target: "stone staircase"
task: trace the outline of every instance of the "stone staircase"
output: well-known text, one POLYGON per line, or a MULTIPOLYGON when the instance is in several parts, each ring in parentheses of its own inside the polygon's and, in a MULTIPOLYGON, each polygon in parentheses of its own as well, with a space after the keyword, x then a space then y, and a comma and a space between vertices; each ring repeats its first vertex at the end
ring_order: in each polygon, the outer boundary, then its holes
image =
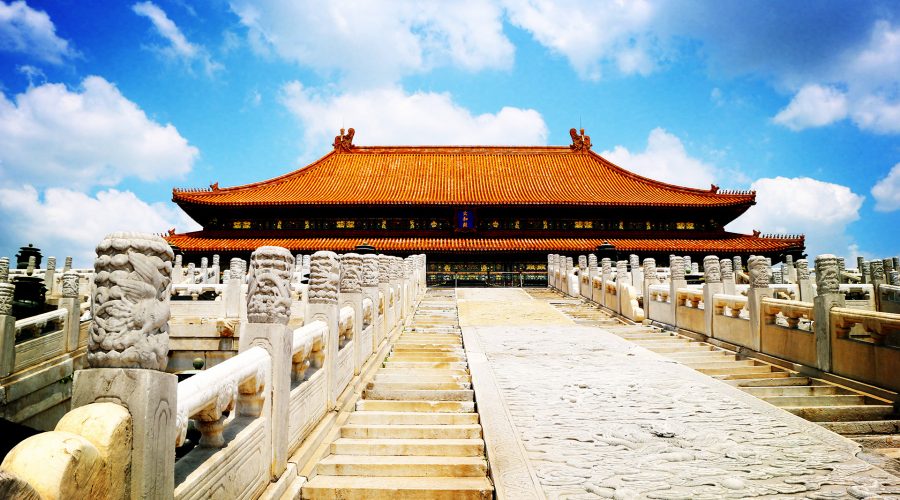
POLYGON ((398 337, 384 363, 369 384, 331 447, 331 453, 317 464, 314 477, 302 487, 302 499, 374 499, 378 498, 487 499, 492 497, 493 487, 488 478, 483 439, 460 331, 454 290, 429 289, 415 312, 411 322, 398 337))
POLYGON ((738 357, 736 353, 714 345, 658 328, 624 323, 611 314, 581 299, 566 297, 551 290, 529 291, 533 297, 545 300, 579 324, 598 327, 705 374, 723 381, 776 406, 852 439, 863 446, 862 458, 900 477, 900 420, 890 402, 823 380, 805 376, 759 360, 738 357))

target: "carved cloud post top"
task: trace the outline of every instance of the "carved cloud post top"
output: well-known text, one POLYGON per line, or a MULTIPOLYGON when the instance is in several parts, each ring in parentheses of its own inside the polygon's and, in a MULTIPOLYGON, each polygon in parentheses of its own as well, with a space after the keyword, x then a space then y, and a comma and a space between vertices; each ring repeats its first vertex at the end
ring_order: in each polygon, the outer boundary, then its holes
POLYGON ((219 254, 214 254, 212 258, 212 265, 215 266, 219 266, 220 264, 220 258, 219 254))
POLYGON ((578 259, 578 263, 579 269, 583 270, 587 268, 587 256, 585 255, 579 255, 578 259))
POLYGON ((183 262, 183 256, 180 254, 174 256, 174 265, 177 266, 181 266, 183 262))
POLYGON ((777 284, 782 284, 784 283, 783 270, 781 269, 773 269, 772 272, 772 283, 777 284))
POLYGON ((640 261, 638 255, 634 254, 630 254, 629 257, 629 265, 631 270, 635 270, 639 268, 640 268, 640 261))
POLYGON ((785 263, 787 266, 791 266, 794 264, 793 257, 793 256, 789 254, 785 256, 785 263))
POLYGON ((8 282, 9 278, 9 261, 8 257, 0 257, 0 283, 4 283, 8 282))
POLYGON ((394 256, 389 256, 389 267, 391 279, 393 281, 397 281, 402 280, 402 267, 401 258, 394 256))
POLYGON ((200 263, 201 268, 208 268, 209 264, 209 261, 207 257, 202 257, 201 260, 201 265, 200 263))
POLYGON ((87 358, 91 368, 142 368, 164 371, 167 363, 169 304, 173 251, 164 239, 156 235, 130 232, 118 232, 107 235, 98 245, 96 251, 92 312, 87 358))
POLYGON ((379 283, 389 283, 391 280, 391 257, 380 253, 377 257, 378 261, 378 279, 379 283))
POLYGON ((608 274, 611 270, 611 266, 612 264, 611 259, 607 258, 604 258, 601 260, 602 272, 608 274))
POLYGON ((892 270, 894 270, 893 261, 891 258, 884 258, 883 260, 882 258, 883 266, 884 270, 886 274, 890 272, 892 270))
POLYGON ((838 257, 838 262, 839 272, 842 273, 844 272, 846 267, 845 263, 845 259, 842 257, 838 257))
POLYGON ((690 255, 686 255, 682 257, 683 264, 684 270, 685 268, 685 273, 689 273, 692 267, 692 263, 690 255))
POLYGON ((337 255, 333 252, 329 251, 318 251, 311 256, 310 265, 308 297, 311 304, 337 304, 338 298, 339 272, 340 273, 337 255))
POLYGON ((710 255, 705 257, 704 256, 703 265, 704 278, 706 283, 722 283, 722 274, 720 266, 720 260, 714 255, 710 255))
POLYGON ((232 258, 229 263, 230 276, 235 279, 239 278, 241 274, 241 263, 239 258, 232 258))
POLYGON ((571 271, 574 267, 574 259, 571 257, 566 257, 566 272, 571 271))
POLYGON ((0 316, 8 316, 12 315, 12 306, 15 287, 9 283, 0 283, 0 316))
POLYGON ((805 259, 798 259, 795 264, 797 271, 797 280, 810 280, 810 275, 808 265, 808 261, 805 259))
POLYGON ((64 265, 63 272, 66 272, 72 269, 72 258, 71 256, 67 256, 64 261, 64 265))
POLYGON ((645 280, 651 279, 655 282, 657 277, 656 268, 656 263, 654 258, 645 258, 643 262, 643 274, 645 280))
POLYGON ((375 254, 365 254, 361 256, 362 262, 361 280, 360 283, 362 287, 377 287, 379 279, 378 258, 375 254))
POLYGON ((592 273, 596 273, 596 272, 598 265, 598 260, 596 255, 594 254, 589 254, 588 257, 588 265, 589 269, 592 273))
POLYGON ((895 270, 891 270, 889 274, 889 283, 894 286, 900 286, 900 271, 895 270))
POLYGON ((676 256, 670 256, 670 276, 672 281, 679 281, 685 279, 685 271, 682 257, 676 256))
POLYGON ((724 280, 729 280, 733 281, 735 278, 735 274, 732 265, 732 261, 729 259, 720 259, 720 268, 723 281, 724 280))
POLYGON ((258 248, 251 254, 247 295, 247 318, 250 323, 264 323, 287 324, 290 318, 291 301, 290 280, 294 264, 294 258, 288 249, 275 246, 264 246, 258 248))
POLYGON ((33 275, 35 270, 36 264, 36 259, 33 255, 29 257, 27 266, 26 270, 26 274, 29 276, 33 275))
POLYGON ((46 269, 49 270, 56 270, 56 258, 53 256, 47 258, 47 265, 46 269))
POLYGON ((761 256, 751 256, 748 262, 748 266, 751 288, 768 288, 770 281, 770 268, 766 258, 761 256))
POLYGON ((623 260, 619 260, 616 264, 616 283, 623 283, 626 278, 628 270, 627 271, 628 261, 623 260))
POLYGON ((893 257, 891 258, 892 262, 892 266, 894 270, 896 270, 900 271, 900 257, 893 257))
POLYGON ((77 274, 71 272, 67 272, 62 275, 62 289, 61 293, 63 298, 76 298, 78 294, 78 278, 77 274))
POLYGON ((742 258, 739 256, 735 256, 733 257, 734 271, 737 273, 743 271, 743 265, 742 258))
POLYGON ((873 280, 885 280, 885 271, 883 263, 881 260, 873 260, 871 263, 871 271, 873 280))
POLYGON ((355 253, 348 253, 341 256, 340 269, 340 283, 339 288, 341 293, 352 293, 361 292, 362 264, 362 256, 355 253))
POLYGON ((816 257, 815 264, 817 291, 817 295, 823 295, 829 293, 839 293, 839 285, 840 281, 839 274, 839 266, 837 257, 831 254, 824 254, 816 257))
POLYGON ((412 277, 412 273, 413 269, 411 258, 407 258, 402 260, 402 267, 403 275, 404 279, 408 279, 412 277))

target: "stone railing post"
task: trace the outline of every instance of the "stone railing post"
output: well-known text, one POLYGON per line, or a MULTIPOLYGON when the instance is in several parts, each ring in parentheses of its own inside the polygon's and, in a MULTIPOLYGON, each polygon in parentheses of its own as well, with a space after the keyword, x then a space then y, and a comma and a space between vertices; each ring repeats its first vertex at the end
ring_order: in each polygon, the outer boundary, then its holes
POLYGON ((47 265, 44 276, 44 285, 46 289, 46 294, 48 297, 55 294, 56 292, 55 276, 56 270, 56 258, 52 256, 47 258, 47 265))
POLYGON ((715 255, 705 256, 703 262, 704 279, 703 292, 704 312, 705 334, 714 338, 713 326, 714 310, 713 302, 714 304, 713 295, 724 293, 724 286, 722 282, 721 261, 715 255))
POLYGON ((402 260, 403 284, 404 298, 404 307, 405 315, 407 318, 411 317, 415 302, 415 293, 413 277, 413 272, 412 257, 410 256, 402 260))
POLYGON ((376 308, 379 310, 382 317, 382 328, 381 337, 385 338, 389 336, 394 327, 395 321, 394 313, 390 305, 392 289, 391 288, 391 261, 389 256, 382 254, 378 254, 378 288, 381 295, 380 299, 376 304, 376 308))
POLYGON ((395 256, 390 257, 391 278, 392 300, 392 308, 394 312, 394 317, 397 325, 402 325, 406 318, 405 311, 403 307, 403 303, 404 295, 402 289, 403 276, 402 265, 402 258, 395 256))
POLYGON ((362 345, 361 338, 363 314, 362 307, 362 290, 361 286, 362 262, 362 256, 355 253, 342 254, 340 259, 339 310, 347 305, 354 310, 353 333, 354 357, 354 375, 358 375, 363 364, 371 352, 372 345, 362 345))
POLYGON ((589 254, 588 259, 588 265, 589 297, 594 303, 599 303, 599 299, 596 288, 594 286, 594 280, 599 277, 598 260, 596 254, 589 254))
POLYGON ((808 265, 808 261, 805 259, 799 259, 795 264, 796 275, 799 292, 799 300, 805 302, 814 302, 815 293, 812 286, 808 265))
POLYGON ((564 275, 565 273, 565 258, 558 254, 555 255, 554 272, 554 286, 558 291, 562 292, 565 279, 564 275))
POLYGON ((785 256, 784 270, 783 268, 785 282, 796 284, 797 282, 797 272, 794 260, 792 255, 789 254, 785 256))
POLYGON ((93 302, 87 357, 89 368, 75 371, 72 398, 73 409, 97 402, 111 402, 126 407, 132 419, 132 435, 130 463, 126 477, 110 479, 125 484, 125 498, 174 498, 174 466, 176 435, 177 376, 164 372, 167 364, 169 305, 173 255, 171 248, 161 237, 149 234, 121 232, 108 235, 98 245, 92 294, 93 302))
POLYGON ((179 254, 174 256, 175 260, 172 272, 172 284, 179 284, 183 282, 183 276, 184 272, 182 264, 183 256, 179 254))
POLYGON ((828 373, 832 369, 832 349, 830 329, 830 309, 834 307, 845 307, 845 296, 839 291, 840 275, 838 259, 834 255, 824 254, 816 257, 815 262, 817 293, 814 299, 814 326, 816 345, 817 368, 828 373))
POLYGON ((630 281, 632 285, 636 290, 640 290, 643 282, 643 270, 638 255, 634 254, 629 254, 629 261, 630 281))
POLYGON ((9 283, 9 261, 8 257, 0 257, 0 283, 9 283))
POLYGON ((650 286, 658 283, 658 281, 655 258, 645 258, 643 262, 642 277, 642 295, 643 307, 645 311, 645 318, 649 318, 649 304, 651 300, 649 290, 650 286))
POLYGON ((761 301, 763 297, 773 297, 773 290, 769 287, 771 270, 766 258, 761 256, 751 256, 748 262, 748 269, 750 281, 750 288, 748 291, 748 305, 751 333, 751 348, 759 353, 761 346, 761 329, 764 320, 762 316, 761 301))
POLYGON ((78 295, 78 277, 75 273, 67 272, 62 275, 61 292, 61 297, 59 300, 59 308, 65 308, 68 312, 66 319, 66 352, 72 352, 78 348, 80 329, 81 304, 78 295))
POLYGON ((14 292, 15 286, 9 283, 0 282, 0 378, 7 376, 12 372, 15 364, 15 318, 12 314, 14 292))
POLYGON ((268 437, 272 454, 270 462, 270 476, 272 480, 279 478, 286 468, 288 458, 290 395, 290 378, 292 367, 292 332, 288 327, 291 311, 291 301, 290 280, 295 260, 288 249, 274 246, 262 246, 253 252, 250 261, 247 300, 247 324, 242 327, 239 342, 239 353, 258 346, 266 350, 270 357, 269 380, 265 389, 269 394, 261 414, 268 419, 268 437))
POLYGON ((232 258, 230 262, 230 267, 223 299, 225 302, 225 312, 226 318, 236 318, 240 317, 241 300, 242 290, 242 276, 240 259, 236 258, 232 258))
POLYGON ((624 309, 623 298, 624 294, 623 290, 626 286, 631 285, 627 268, 629 261, 621 260, 616 262, 616 278, 615 282, 616 290, 616 311, 620 314, 624 314, 624 309))
POLYGON ((337 356, 339 348, 339 308, 338 304, 339 266, 337 255, 333 252, 327 251, 319 251, 312 255, 310 266, 307 310, 304 319, 306 324, 319 320, 325 322, 327 329, 327 334, 325 350, 325 364, 327 380, 328 408, 334 409, 338 393, 337 373, 338 361, 337 356))
POLYGON ((603 306, 611 309, 611 305, 607 304, 606 295, 606 281, 610 279, 611 273, 611 268, 612 264, 611 259, 607 258, 603 258, 601 261, 601 273, 600 296, 601 300, 600 302, 603 306))
POLYGON ((722 277, 723 293, 731 295, 736 295, 736 283, 732 260, 728 259, 720 259, 720 269, 722 277))
POLYGON ((687 286, 685 275, 684 262, 682 257, 674 256, 670 256, 670 290, 669 296, 670 300, 671 316, 674 326, 677 326, 677 315, 678 299, 677 290, 687 286))
POLYGON ((220 257, 218 254, 214 254, 212 259, 212 263, 210 273, 212 276, 212 284, 220 284, 220 276, 221 270, 220 261, 220 257))
POLYGON ((554 258, 553 254, 548 254, 546 271, 547 273, 547 284, 549 288, 554 288, 553 276, 553 272, 554 258))
POLYGON ((209 261, 207 257, 202 257, 200 267, 200 284, 209 284, 209 261))
POLYGON ((378 312, 379 305, 378 296, 379 277, 378 262, 378 257, 374 254, 364 254, 362 257, 362 265, 360 286, 363 297, 369 299, 372 305, 372 314, 371 318, 372 334, 372 344, 370 348, 373 352, 377 350, 382 338, 383 319, 378 312))
POLYGON ((587 255, 578 255, 578 295, 590 299, 589 289, 586 289, 586 284, 589 288, 590 283, 585 283, 588 275, 587 262, 587 255))

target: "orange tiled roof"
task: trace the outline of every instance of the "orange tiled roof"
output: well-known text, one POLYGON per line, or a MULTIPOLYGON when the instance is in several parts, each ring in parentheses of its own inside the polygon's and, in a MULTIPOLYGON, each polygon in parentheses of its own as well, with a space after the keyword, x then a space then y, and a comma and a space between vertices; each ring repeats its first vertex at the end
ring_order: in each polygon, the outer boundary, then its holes
POLYGON ((173 190, 173 201, 181 204, 228 205, 326 205, 347 204, 380 205, 388 204, 487 205, 503 204, 516 205, 542 204, 559 205, 724 207, 729 206, 749 206, 756 199, 753 192, 718 192, 718 188, 703 190, 670 185, 637 175, 615 165, 593 152, 565 147, 353 147, 349 149, 337 148, 312 164, 277 178, 243 186, 219 189, 216 183, 210 190, 173 190))
MULTIPOLYGON (((245 238, 212 238, 203 236, 201 232, 166 236, 169 243, 187 251, 199 251, 244 252, 268 245, 285 247, 293 251, 307 251, 329 250, 341 252, 352 251, 356 246, 364 244, 372 245, 380 252, 501 252, 538 251, 543 252, 592 251, 607 240, 588 238, 245 238)), ((608 239, 619 251, 640 252, 707 252, 724 254, 802 250, 804 237, 767 236, 723 233, 723 237, 714 239, 642 239, 612 238, 608 239)))

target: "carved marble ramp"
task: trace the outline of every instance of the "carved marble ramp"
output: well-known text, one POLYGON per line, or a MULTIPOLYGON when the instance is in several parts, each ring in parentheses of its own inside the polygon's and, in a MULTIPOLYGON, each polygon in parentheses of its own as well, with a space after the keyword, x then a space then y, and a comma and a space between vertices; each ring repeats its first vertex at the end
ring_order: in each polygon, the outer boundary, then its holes
MULTIPOLYGON (((597 327, 581 325, 573 318, 571 325, 538 322, 531 326, 481 325, 461 316, 467 347, 489 454, 503 459, 490 462, 497 491, 529 491, 528 483, 536 480, 543 494, 550 498, 613 498, 704 499, 769 497, 836 498, 892 498, 900 496, 900 480, 857 457, 860 445, 741 390, 727 382, 766 379, 758 377, 717 380, 679 362, 650 351, 616 334, 640 329, 619 323, 597 327), (481 357, 496 387, 498 404, 491 411, 481 396, 482 372, 474 370, 481 357)), ((461 310, 474 310, 470 301, 491 302, 491 291, 460 293, 461 310)), ((513 299, 528 307, 520 297, 513 299)))
POLYGON ((805 376, 765 362, 738 356, 735 352, 714 345, 658 328, 624 323, 613 318, 610 314, 583 300, 564 296, 554 291, 542 289, 528 292, 534 297, 548 302, 579 324, 603 327, 607 331, 627 340, 714 378, 721 380, 769 403, 845 436, 862 445, 860 457, 900 478, 900 423, 891 402, 820 379, 805 376))
POLYGON ((411 323, 398 338, 383 364, 367 387, 337 439, 331 444, 331 453, 316 465, 316 476, 303 486, 302 499, 371 499, 380 498, 403 499, 487 499, 492 497, 493 487, 488 477, 481 426, 475 408, 474 395, 459 327, 455 293, 451 290, 429 290, 415 312, 411 323))

